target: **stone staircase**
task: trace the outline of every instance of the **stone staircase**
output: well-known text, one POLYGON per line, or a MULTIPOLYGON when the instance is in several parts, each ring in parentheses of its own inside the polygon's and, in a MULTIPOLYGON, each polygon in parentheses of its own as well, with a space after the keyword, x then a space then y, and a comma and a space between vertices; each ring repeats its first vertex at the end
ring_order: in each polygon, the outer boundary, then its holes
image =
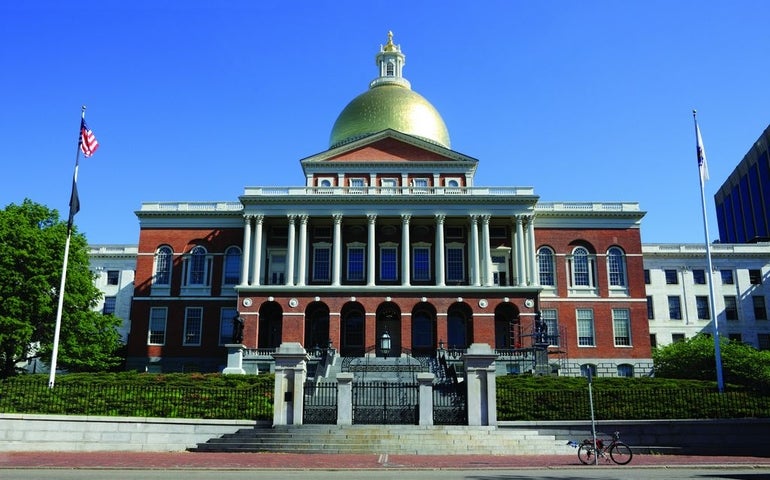
POLYGON ((211 439, 187 450, 195 452, 252 452, 313 453, 383 454, 450 455, 471 454, 504 455, 559 454, 571 453, 563 440, 557 440, 555 436, 539 434, 536 430, 527 429, 468 426, 363 425, 342 426, 330 425, 305 425, 295 426, 258 427, 247 429, 241 429, 234 433, 211 439))

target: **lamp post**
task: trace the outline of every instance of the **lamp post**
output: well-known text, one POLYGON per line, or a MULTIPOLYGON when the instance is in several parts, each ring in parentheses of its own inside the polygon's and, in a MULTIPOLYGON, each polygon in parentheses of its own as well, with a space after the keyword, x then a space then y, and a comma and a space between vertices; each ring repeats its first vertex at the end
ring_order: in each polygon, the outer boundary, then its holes
POLYGON ((386 329, 382 335, 380 339, 380 349, 386 359, 391 349, 391 337, 386 329))

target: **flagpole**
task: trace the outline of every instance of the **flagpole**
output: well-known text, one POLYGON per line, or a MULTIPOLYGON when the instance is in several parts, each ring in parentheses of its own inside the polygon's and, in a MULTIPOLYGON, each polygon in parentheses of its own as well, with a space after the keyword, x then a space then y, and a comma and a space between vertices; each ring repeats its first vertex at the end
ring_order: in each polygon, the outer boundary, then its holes
MULTIPOLYGON (((71 234, 73 223, 73 199, 76 194, 76 189, 79 165, 79 159, 81 150, 80 145, 82 132, 79 131, 78 142, 76 149, 76 158, 73 177, 73 190, 70 201, 70 211, 67 229, 60 286, 53 343, 52 357, 50 366, 49 383, 49 388, 54 388, 57 365, 58 353, 61 325, 65 287, 70 246, 71 234)), ((81 129, 85 116, 86 105, 81 106, 81 129)))
POLYGON ((696 110, 693 110, 693 115, 696 137, 696 149, 698 157, 699 177, 704 230, 709 284, 710 302, 711 311, 714 318, 713 325, 713 334, 715 354, 717 386, 720 393, 724 392, 724 385, 719 331, 718 320, 718 316, 715 304, 715 299, 713 283, 713 268, 707 218, 706 200, 705 195, 704 181, 707 174, 707 166, 705 162, 705 153, 703 149, 702 141, 696 115, 696 110))

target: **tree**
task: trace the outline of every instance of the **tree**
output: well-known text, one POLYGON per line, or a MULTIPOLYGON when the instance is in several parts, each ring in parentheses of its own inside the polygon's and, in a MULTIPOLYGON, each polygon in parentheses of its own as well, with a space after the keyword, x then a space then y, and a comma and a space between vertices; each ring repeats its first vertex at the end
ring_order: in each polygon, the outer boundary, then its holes
MULTIPOLYGON (((685 341, 676 342, 653 351, 653 358, 656 377, 705 380, 715 381, 716 377, 716 361, 714 340, 710 335, 701 334, 685 341)), ((766 389, 770 388, 770 352, 757 350, 751 346, 738 341, 733 341, 720 337, 720 346, 723 376, 726 383, 749 386, 753 388, 766 389)))
MULTIPOLYGON (((50 364, 67 228, 66 221, 60 221, 57 211, 25 199, 21 205, 10 204, 0 212, 0 379, 17 373, 16 364, 37 355, 50 364)), ((121 346, 118 330, 120 320, 113 316, 92 311, 102 295, 94 285, 94 275, 89 269, 87 242, 83 235, 73 231, 71 241, 63 306, 58 361, 59 367, 72 371, 97 371, 112 368, 121 362, 115 353, 121 346)))

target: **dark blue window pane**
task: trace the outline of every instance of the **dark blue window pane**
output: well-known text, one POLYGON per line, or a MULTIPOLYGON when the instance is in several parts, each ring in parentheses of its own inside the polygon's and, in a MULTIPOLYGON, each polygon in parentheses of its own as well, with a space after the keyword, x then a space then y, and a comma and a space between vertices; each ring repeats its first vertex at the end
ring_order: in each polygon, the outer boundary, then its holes
POLYGON ((753 216, 751 213, 751 202, 749 194, 749 185, 747 175, 740 178, 739 186, 741 198, 740 202, 743 215, 743 223, 745 228, 746 238, 748 240, 754 239, 756 231, 754 227, 753 216))
POLYGON ((743 225, 743 216, 740 203, 740 195, 738 186, 734 185, 731 191, 731 198, 733 209, 733 214, 735 229, 735 241, 738 243, 746 243, 746 237, 743 225))

